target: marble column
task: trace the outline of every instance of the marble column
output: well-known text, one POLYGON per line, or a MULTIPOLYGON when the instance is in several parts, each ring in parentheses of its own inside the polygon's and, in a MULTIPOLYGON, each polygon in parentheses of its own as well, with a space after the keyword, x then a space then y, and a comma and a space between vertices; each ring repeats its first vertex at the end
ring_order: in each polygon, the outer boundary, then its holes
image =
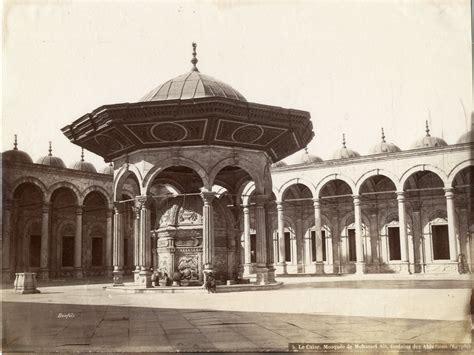
POLYGON ((362 228, 361 212, 360 199, 360 195, 353 195, 354 211, 355 227, 356 249, 356 274, 360 274, 365 273, 365 268, 363 251, 362 228))
POLYGON ((457 262, 457 235, 456 220, 454 204, 454 194, 452 188, 445 188, 445 194, 447 211, 448 227, 449 244, 450 260, 452 262, 457 262))
MULTIPOLYGON (((138 196, 137 200, 139 208, 139 257, 139 263, 140 267, 139 276, 139 285, 147 288, 152 287, 150 267, 151 266, 150 253, 151 248, 150 229, 151 229, 150 222, 150 199, 146 196, 138 196)), ((170 270, 171 274, 174 270, 170 270)), ((169 276, 172 277, 172 274, 169 276)))
POLYGON ((405 195, 403 191, 399 191, 397 194, 398 207, 399 225, 400 248, 401 254, 401 266, 400 273, 405 273, 405 274, 409 273, 408 245, 407 228, 406 222, 405 201, 405 195))
POLYGON ((11 275, 10 264, 10 258, 11 228, 12 224, 11 223, 11 219, 12 203, 8 200, 3 207, 2 240, 2 280, 6 281, 10 280, 11 275))
POLYGON ((252 270, 251 255, 251 251, 250 228, 250 213, 248 205, 243 205, 243 222, 244 244, 244 276, 249 276, 252 270))
POLYGON ((273 250, 274 250, 273 245, 273 229, 272 216, 271 211, 273 207, 273 202, 268 201, 264 206, 265 208, 265 220, 266 226, 265 230, 266 234, 266 242, 267 262, 266 266, 268 271, 268 283, 272 283, 276 282, 275 277, 275 262, 273 250))
POLYGON ((76 278, 82 278, 83 274, 82 273, 82 228, 83 206, 78 206, 76 209, 76 230, 75 235, 74 258, 74 270, 76 278))
POLYGON ((40 275, 39 275, 41 279, 49 279, 49 245, 50 235, 49 230, 50 230, 49 226, 50 218, 50 203, 44 203, 42 210, 42 217, 41 240, 41 247, 40 270, 40 275))
POLYGON ((265 204, 267 200, 267 196, 255 196, 256 204, 255 215, 256 225, 256 255, 257 271, 256 269, 257 276, 256 280, 257 284, 263 285, 269 283, 268 275, 267 262, 267 254, 266 250, 267 246, 266 230, 265 215, 265 204))
POLYGON ((285 247, 284 224, 284 210, 282 201, 277 201, 277 212, 278 234, 278 269, 279 273, 283 274, 287 274, 286 253, 285 247))
POLYGON ((315 232, 316 254, 316 267, 315 274, 324 274, 323 250, 322 239, 322 233, 321 212, 320 199, 317 198, 313 200, 314 211, 315 225, 315 232))
POLYGON ((135 270, 133 271, 135 283, 139 284, 140 282, 139 278, 140 268, 140 260, 139 262, 140 254, 140 204, 137 199, 134 203, 134 206, 132 206, 133 230, 133 243, 134 247, 133 251, 134 261, 135 270))
POLYGON ((124 257, 123 253, 124 249, 123 230, 123 207, 120 203, 116 202, 114 206, 114 212, 113 235, 113 280, 114 286, 123 286, 123 275, 124 257))
POLYGON ((203 254, 202 258, 204 277, 204 282, 205 282, 209 273, 213 272, 214 252, 214 236, 213 213, 213 205, 212 203, 215 196, 215 192, 205 190, 201 190, 201 197, 203 201, 203 246, 202 244, 203 254))
POLYGON ((107 208, 106 217, 106 233, 105 248, 106 246, 105 255, 105 265, 106 275, 108 276, 112 276, 113 265, 112 256, 112 240, 113 226, 112 222, 113 214, 113 209, 109 208, 107 208))

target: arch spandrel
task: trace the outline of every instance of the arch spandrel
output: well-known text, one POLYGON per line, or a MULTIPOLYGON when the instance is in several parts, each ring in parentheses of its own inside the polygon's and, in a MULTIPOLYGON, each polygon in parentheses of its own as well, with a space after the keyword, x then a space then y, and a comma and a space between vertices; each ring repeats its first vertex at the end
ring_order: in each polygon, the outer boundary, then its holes
POLYGON ((398 176, 390 171, 383 169, 374 169, 369 171, 368 171, 363 174, 358 178, 355 186, 355 190, 357 194, 361 194, 360 193, 361 188, 366 181, 372 177, 377 176, 383 176, 390 180, 395 186, 396 191, 401 191, 402 189, 402 185, 400 185, 400 180, 398 176))
POLYGON ((150 188, 153 183, 155 177, 157 176, 166 169, 175 166, 181 166, 186 167, 192 170, 198 174, 202 180, 202 184, 204 188, 210 190, 213 184, 210 184, 210 180, 205 170, 200 164, 193 160, 187 158, 179 157, 172 157, 158 162, 148 171, 143 179, 140 187, 143 195, 146 195, 149 191, 150 188))
POLYGON ((470 159, 462 162, 456 165, 448 174, 447 182, 447 186, 445 187, 453 187, 453 184, 456 177, 462 170, 469 167, 474 166, 474 159, 470 159))
POLYGON ((8 191, 6 198, 8 199, 12 199, 16 190, 17 190, 19 186, 25 183, 29 183, 35 185, 41 192, 41 193, 43 201, 44 202, 50 201, 47 198, 48 194, 48 190, 45 184, 39 179, 35 177, 29 176, 25 176, 18 179, 11 185, 12 187, 10 191, 8 191))
POLYGON ((316 194, 316 189, 312 182, 308 179, 304 177, 299 177, 295 178, 292 178, 288 180, 279 187, 277 192, 276 197, 278 201, 282 201, 284 194, 289 187, 299 184, 303 185, 307 187, 311 193, 311 194, 314 199, 317 195, 316 194))
POLYGON ((321 190, 323 189, 326 184, 332 181, 336 180, 340 180, 344 182, 348 185, 350 189, 352 194, 354 194, 356 190, 356 185, 352 179, 344 174, 335 173, 333 174, 328 175, 319 181, 316 186, 316 191, 315 195, 318 199, 320 196, 321 190))
POLYGON ((72 191, 78 205, 82 206, 84 201, 84 197, 76 185, 66 181, 61 181, 55 183, 49 187, 47 197, 47 202, 52 202, 51 200, 54 193, 56 191, 59 189, 64 188, 68 189, 72 191))
POLYGON ((445 187, 449 186, 448 185, 448 179, 447 175, 444 171, 437 167, 432 165, 426 164, 420 164, 418 165, 412 166, 412 167, 408 169, 401 175, 400 182, 400 186, 404 191, 405 189, 405 184, 407 180, 417 172, 429 171, 433 173, 440 178, 440 179, 445 187))

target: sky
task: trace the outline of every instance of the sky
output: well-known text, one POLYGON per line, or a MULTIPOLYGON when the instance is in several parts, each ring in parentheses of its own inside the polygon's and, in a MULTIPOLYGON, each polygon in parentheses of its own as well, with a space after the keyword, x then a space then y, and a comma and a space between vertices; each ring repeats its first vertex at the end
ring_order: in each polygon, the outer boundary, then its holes
MULTIPOLYGON (((103 104, 135 102, 156 86, 191 69, 192 41, 198 44, 199 71, 232 85, 251 102, 310 111, 315 137, 308 147, 311 153, 328 160, 341 145, 342 133, 346 134, 347 146, 364 156, 380 139, 380 128, 384 128, 387 140, 406 150, 415 140, 424 136, 425 120, 430 120, 431 134, 452 143, 471 127, 472 83, 471 14, 469 0, 434 1, 292 1, 280 2, 230 1, 40 1, 4 1, 3 16, 2 112, 2 150, 12 149, 13 134, 18 134, 19 148, 29 153, 35 161, 47 153, 49 140, 53 141, 53 154, 62 158, 68 166, 80 158, 80 148, 69 142, 59 129, 103 104)), ((86 151, 86 158, 99 169, 106 165, 101 157, 86 151)), ((299 152, 285 161, 298 162, 303 152, 299 152)))

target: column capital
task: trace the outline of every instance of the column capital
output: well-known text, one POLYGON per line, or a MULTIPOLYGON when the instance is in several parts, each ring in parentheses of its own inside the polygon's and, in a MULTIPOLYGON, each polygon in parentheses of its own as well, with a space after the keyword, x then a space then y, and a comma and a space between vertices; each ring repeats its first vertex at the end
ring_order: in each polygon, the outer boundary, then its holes
POLYGON ((243 210, 244 215, 245 214, 249 214, 249 205, 246 204, 242 206, 243 210))
POLYGON ((123 207, 124 209, 123 203, 118 202, 114 202, 113 206, 113 210, 115 214, 119 214, 123 212, 123 207))
POLYGON ((448 199, 452 199, 454 196, 454 189, 451 187, 447 187, 449 188, 444 188, 445 196, 448 199))
POLYGON ((133 212, 135 215, 135 219, 139 220, 140 218, 140 214, 141 208, 142 207, 138 206, 135 205, 131 207, 133 212))
POLYGON ((358 206, 359 204, 360 206, 360 195, 356 194, 354 194, 353 196, 352 194, 354 204, 358 206))
POLYGON ((139 209, 145 208, 149 208, 152 201, 151 197, 150 197, 146 195, 138 195, 140 196, 135 196, 134 201, 134 207, 138 208, 139 209))
POLYGON ((283 201, 276 201, 277 209, 277 211, 283 211, 283 201))
POLYGON ((50 212, 51 204, 52 203, 46 202, 44 204, 43 202, 42 211, 44 213, 48 213, 50 212))
POLYGON ((204 204, 211 204, 213 200, 216 196, 216 193, 212 191, 202 189, 200 195, 203 200, 204 204))
POLYGON ((319 198, 313 198, 313 204, 314 208, 320 208, 321 203, 321 199, 319 198))
POLYGON ((83 214, 83 210, 84 206, 82 205, 78 205, 77 204, 76 209, 75 211, 76 215, 81 215, 83 214))
POLYGON ((405 192, 403 191, 398 191, 396 192, 397 200, 400 202, 404 202, 405 200, 405 192))

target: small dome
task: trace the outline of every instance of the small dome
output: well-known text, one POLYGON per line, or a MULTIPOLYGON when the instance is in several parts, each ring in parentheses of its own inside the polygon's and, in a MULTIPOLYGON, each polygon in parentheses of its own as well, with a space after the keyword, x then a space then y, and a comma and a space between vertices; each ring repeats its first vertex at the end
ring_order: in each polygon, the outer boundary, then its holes
POLYGON ((321 162, 323 161, 321 158, 315 155, 311 154, 308 153, 308 151, 307 147, 306 147, 304 152, 301 157, 301 163, 306 164, 321 162))
POLYGON ((474 142, 474 132, 471 128, 471 130, 465 133, 461 136, 459 138, 456 143, 459 144, 467 143, 471 143, 474 142))
POLYGON ((156 88, 143 97, 139 102, 192 99, 206 97, 223 97, 246 102, 245 97, 229 85, 211 77, 200 73, 196 65, 198 61, 196 57, 196 44, 193 42, 193 58, 191 62, 193 66, 190 72, 169 80, 156 88))
POLYGON ((18 150, 17 136, 15 133, 14 144, 14 148, 10 150, 3 152, 1 156, 1 160, 4 162, 21 163, 33 163, 33 161, 29 155, 25 152, 20 150, 18 150))
POLYGON ((82 147, 81 156, 81 160, 74 163, 71 167, 71 169, 73 169, 81 171, 93 173, 97 173, 97 171, 93 164, 92 164, 88 162, 84 161, 84 150, 82 147))
POLYGON ((114 174, 114 170, 113 163, 111 163, 109 164, 102 169, 101 172, 103 174, 112 175, 114 174))
POLYGON ((371 148, 370 153, 371 154, 392 153, 402 151, 399 147, 392 143, 386 143, 385 138, 384 131, 382 127, 382 141, 371 148))
POLYGON ((37 161, 36 163, 39 164, 55 167, 61 168, 65 168, 66 167, 62 159, 58 157, 53 156, 52 153, 52 146, 50 141, 49 144, 49 152, 47 156, 40 157, 37 161))
POLYGON ((341 148, 335 151, 333 155, 333 159, 346 159, 358 157, 360 156, 360 154, 353 150, 346 147, 345 134, 343 134, 343 144, 341 148))
POLYGON ((426 121, 426 135, 422 138, 413 143, 411 147, 413 149, 432 147, 445 146, 449 145, 442 138, 436 137, 431 136, 429 132, 430 132, 428 124, 428 121, 426 121))
POLYGON ((279 161, 275 163, 274 162, 271 166, 274 168, 277 168, 287 166, 287 163, 281 160, 282 161, 279 161))

